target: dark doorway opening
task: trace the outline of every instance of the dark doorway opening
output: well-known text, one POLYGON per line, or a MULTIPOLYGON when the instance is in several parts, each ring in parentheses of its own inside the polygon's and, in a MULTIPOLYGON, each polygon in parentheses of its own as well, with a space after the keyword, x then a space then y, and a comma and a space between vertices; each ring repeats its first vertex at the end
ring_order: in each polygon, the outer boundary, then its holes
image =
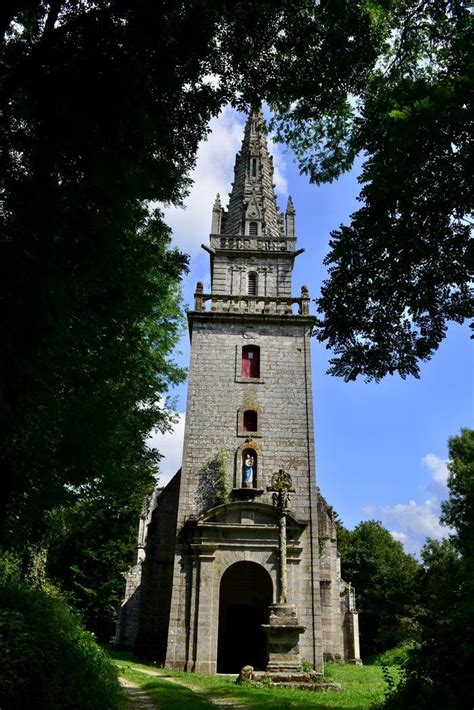
POLYGON ((267 659, 266 636, 260 625, 268 622, 268 608, 273 600, 273 589, 271 577, 261 565, 253 562, 238 562, 229 567, 222 577, 220 587, 218 656, 217 663, 217 673, 238 673, 244 665, 251 665, 258 670, 265 670, 267 659))

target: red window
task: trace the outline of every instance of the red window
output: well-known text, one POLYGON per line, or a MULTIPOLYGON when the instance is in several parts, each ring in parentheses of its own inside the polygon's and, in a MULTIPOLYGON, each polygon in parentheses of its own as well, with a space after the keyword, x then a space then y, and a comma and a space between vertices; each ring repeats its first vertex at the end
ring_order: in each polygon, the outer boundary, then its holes
POLYGON ((260 378, 260 347, 250 345, 242 347, 241 376, 247 378, 260 378))
POLYGON ((243 430, 246 432, 258 432, 257 419, 257 412, 253 410, 246 410, 243 414, 243 430))

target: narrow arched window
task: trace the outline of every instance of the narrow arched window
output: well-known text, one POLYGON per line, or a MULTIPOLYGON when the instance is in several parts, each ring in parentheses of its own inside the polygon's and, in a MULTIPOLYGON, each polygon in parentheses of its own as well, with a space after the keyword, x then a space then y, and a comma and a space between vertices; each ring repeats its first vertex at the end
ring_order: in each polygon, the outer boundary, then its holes
POLYGON ((249 235, 254 236, 258 235, 258 226, 257 222, 250 222, 249 225, 249 235))
POLYGON ((260 378, 260 347, 253 345, 249 345, 242 348, 241 373, 242 377, 247 378, 260 378))
POLYGON ((251 177, 256 177, 257 175, 257 159, 255 158, 251 158, 251 177))
POLYGON ((256 272, 250 272, 248 275, 248 295, 253 296, 257 295, 258 291, 258 277, 256 272))
POLYGON ((253 410, 245 410, 243 413, 243 430, 246 432, 258 432, 258 419, 257 412, 253 410))

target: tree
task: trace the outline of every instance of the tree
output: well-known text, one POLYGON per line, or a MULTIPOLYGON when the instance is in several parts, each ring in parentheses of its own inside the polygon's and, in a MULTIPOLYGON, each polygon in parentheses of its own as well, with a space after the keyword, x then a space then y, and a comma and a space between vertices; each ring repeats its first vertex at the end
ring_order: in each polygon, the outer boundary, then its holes
POLYGON ((448 479, 449 497, 447 501, 442 504, 442 511, 441 522, 452 529, 451 540, 458 552, 468 564, 474 564, 474 430, 463 428, 459 435, 451 438, 448 443, 449 451, 449 461, 448 466, 450 474, 448 479))
POLYGON ((326 286, 319 306, 326 312, 319 333, 341 356, 333 371, 351 379, 360 372, 376 378, 389 371, 416 372, 416 359, 428 357, 444 333, 444 317, 462 320, 470 308, 465 271, 467 231, 458 221, 465 215, 464 188, 467 143, 461 89, 469 85, 468 35, 471 17, 464 2, 415 2, 407 0, 356 0, 352 2, 183 0, 94 2, 19 0, 2 5, 0 12, 2 74, 0 78, 2 168, 0 242, 0 311, 4 340, 1 352, 1 462, 3 541, 41 541, 47 527, 48 511, 76 500, 75 495, 103 478, 120 478, 126 465, 137 472, 138 487, 150 485, 156 455, 145 447, 147 431, 154 426, 166 427, 170 419, 159 398, 180 375, 169 357, 178 326, 176 287, 188 260, 170 247, 169 233, 158 210, 151 213, 148 201, 180 203, 186 192, 199 141, 205 136, 209 119, 227 101, 242 109, 264 99, 274 108, 280 135, 307 156, 301 165, 316 180, 329 180, 350 167, 359 151, 368 152, 364 221, 354 223, 349 240, 334 238, 332 283, 342 283, 347 302, 331 296, 331 286, 326 286), (391 309, 380 305, 381 283, 388 272, 394 280, 391 309), (400 193, 400 203, 393 207, 385 187, 387 176, 400 193), (374 289, 356 294, 346 265, 356 281, 374 289), (415 157, 399 168, 407 140, 415 157), (398 240, 415 224, 405 251, 398 240), (408 296, 402 287, 408 271, 412 274, 408 296), (403 194, 402 176, 410 176, 410 190, 403 194), (458 199, 452 212, 440 198, 458 199), (447 164, 459 188, 456 192, 448 179, 447 164), (365 254, 366 234, 376 241, 365 254), (425 136, 428 127, 435 129, 433 141, 425 136), (412 248, 412 235, 422 239, 412 248))
POLYGON ((330 270, 317 303, 321 315, 316 336, 335 352, 329 372, 350 381, 361 375, 370 381, 397 372, 403 377, 419 374, 419 361, 429 360, 446 334, 449 321, 461 323, 474 315, 474 293, 472 289, 473 248, 471 239, 473 199, 471 175, 472 143, 473 17, 468 3, 461 0, 403 0, 385 5, 386 15, 376 3, 367 3, 382 25, 390 24, 392 36, 360 91, 349 103, 346 97, 332 116, 312 96, 294 96, 294 106, 276 121, 280 139, 292 143, 299 157, 301 169, 316 183, 331 180, 352 165, 355 155, 363 154, 361 208, 351 216, 351 222, 332 233, 329 253, 324 261, 330 270))
POLYGON ((16 0, 0 10, 2 72, 0 88, 2 107, 2 217, 0 227, 0 309, 4 342, 1 352, 1 461, 3 541, 40 541, 46 529, 47 511, 75 500, 74 493, 105 477, 120 476, 125 464, 141 471, 137 478, 150 481, 154 455, 145 449, 146 431, 154 426, 167 427, 168 417, 159 397, 181 375, 168 359, 178 327, 176 285, 186 268, 186 257, 170 248, 169 233, 158 210, 150 213, 148 202, 179 203, 186 192, 199 141, 205 136, 209 119, 228 100, 241 107, 266 97, 284 106, 298 79, 301 93, 325 86, 321 105, 336 114, 350 91, 359 92, 375 63, 388 30, 377 23, 362 0, 337 9, 335 3, 294 2, 252 3, 197 0, 129 3, 117 0, 106 3, 64 1, 16 0), (346 49, 348 32, 357 40, 346 49))
POLYGON ((338 548, 341 555, 342 577, 355 586, 357 607, 361 617, 361 654, 363 658, 388 649, 409 638, 412 633, 412 621, 417 604, 416 577, 419 566, 414 557, 405 553, 400 542, 394 540, 388 530, 376 521, 363 521, 351 531, 338 529, 338 548))
POLYGON ((114 633, 118 608, 123 595, 123 574, 130 566, 133 547, 137 537, 137 508, 143 505, 143 496, 135 478, 135 473, 131 470, 129 476, 122 476, 120 488, 115 482, 108 490, 105 484, 98 484, 86 493, 81 495, 75 503, 56 511, 56 525, 49 539, 46 571, 48 578, 58 585, 65 594, 70 604, 79 611, 87 628, 92 631, 100 642, 109 642, 114 633))
POLYGON ((474 557, 473 553, 474 523, 474 430, 462 429, 460 435, 449 439, 449 463, 450 475, 448 481, 449 497, 442 507, 442 522, 451 527, 450 538, 441 542, 428 540, 422 551, 423 565, 419 582, 419 592, 423 601, 417 619, 420 635, 419 644, 411 654, 406 669, 406 680, 387 704, 389 708, 432 708, 436 710, 444 708, 463 709, 472 707, 472 641, 474 630, 474 606, 473 602, 474 582, 474 557))

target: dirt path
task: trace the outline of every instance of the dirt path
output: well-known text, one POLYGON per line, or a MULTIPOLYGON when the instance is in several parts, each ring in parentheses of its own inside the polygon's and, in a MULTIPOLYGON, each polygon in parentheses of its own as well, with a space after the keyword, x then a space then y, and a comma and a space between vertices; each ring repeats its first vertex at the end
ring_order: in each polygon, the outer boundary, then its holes
MULTIPOLYGON (((249 710, 249 706, 242 703, 241 699, 228 697, 220 698, 217 696, 212 697, 205 693, 202 688, 190 682, 180 679, 168 676, 153 670, 135 669, 136 671, 146 675, 159 678, 168 682, 182 686, 194 692, 216 706, 220 710, 249 710)), ((145 707, 155 707, 152 705, 150 706, 142 706, 145 707)))
POLYGON ((119 679, 120 684, 124 691, 130 707, 137 710, 160 710, 160 706, 155 703, 139 685, 121 676, 119 679))

